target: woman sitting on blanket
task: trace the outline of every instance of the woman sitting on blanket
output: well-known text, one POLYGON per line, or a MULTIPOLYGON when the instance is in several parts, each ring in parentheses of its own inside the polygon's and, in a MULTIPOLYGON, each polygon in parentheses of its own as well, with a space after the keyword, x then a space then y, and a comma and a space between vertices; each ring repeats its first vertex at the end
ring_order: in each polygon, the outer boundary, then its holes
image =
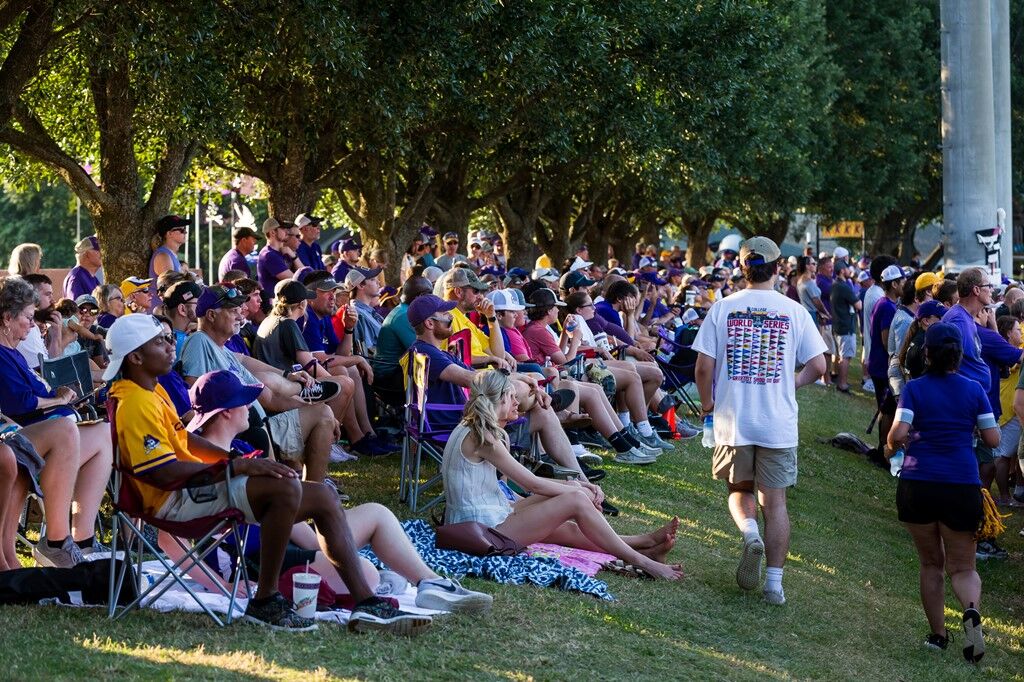
MULTIPOLYGON (((369 503, 346 510, 345 514, 357 548, 368 544, 383 563, 417 587, 416 606, 429 609, 462 612, 483 612, 491 607, 492 597, 488 594, 467 590, 454 581, 441 578, 422 561, 394 514, 381 504, 369 503)), ((244 386, 233 373, 222 370, 205 374, 189 389, 195 415, 187 428, 220 448, 250 451, 250 447, 236 440, 237 435, 248 428, 248 406, 262 390, 262 384, 244 386)), ((298 523, 293 528, 282 571, 308 563, 337 594, 349 593, 338 572, 325 555, 316 532, 307 523, 298 523)), ((250 559, 258 561, 258 526, 248 528, 246 552, 250 559)), ((373 588, 379 581, 377 571, 367 559, 361 559, 368 584, 373 588)), ((177 560, 181 553, 169 537, 160 546, 177 560)), ((197 569, 189 574, 200 583, 208 586, 208 581, 197 569)))
POLYGON ((446 523, 475 521, 494 528, 522 545, 544 542, 611 554, 639 568, 654 577, 675 580, 683 576, 680 565, 663 563, 674 543, 679 521, 677 516, 660 529, 643 535, 619 536, 608 524, 601 511, 602 494, 600 488, 586 481, 563 481, 540 478, 531 473, 510 455, 507 437, 503 429, 506 423, 517 416, 518 403, 508 374, 501 371, 479 372, 474 378, 463 419, 450 436, 443 455, 442 470, 447 501, 446 523), (532 495, 524 499, 505 492, 497 477, 499 471, 532 495))

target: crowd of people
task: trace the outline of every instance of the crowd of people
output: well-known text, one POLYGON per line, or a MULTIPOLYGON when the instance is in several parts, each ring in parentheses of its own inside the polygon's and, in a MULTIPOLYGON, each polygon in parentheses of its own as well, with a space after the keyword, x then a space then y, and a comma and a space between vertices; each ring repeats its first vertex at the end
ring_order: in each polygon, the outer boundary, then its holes
POLYGON ((1006 508, 1024 504, 1018 453, 1024 397, 1019 390, 1024 287, 992 283, 980 267, 948 275, 899 266, 891 256, 853 258, 845 248, 784 259, 778 245, 764 237, 724 240, 709 267, 688 268, 683 250, 638 244, 631 262, 601 261, 582 244, 559 268, 544 255, 530 269, 510 266, 500 235, 471 231, 465 250, 458 234, 423 226, 401 257, 399 280, 387 280, 388 253, 366 250, 354 234, 321 247, 321 219, 306 215, 234 227, 232 247, 205 281, 178 258, 190 221, 172 214, 156 222, 148 272, 105 283, 98 239, 89 236, 75 245, 76 263, 55 293, 37 245, 19 245, 0 289, 0 403, 6 428, 0 450, 1 569, 18 567, 14 537, 27 493, 45 496, 47 526, 33 552, 39 565, 73 566, 101 548, 93 530, 115 451, 134 475, 148 515, 180 521, 233 506, 259 528, 258 581, 246 618, 283 630, 314 628, 277 590, 278 576, 297 561, 311 561, 354 598, 353 627, 415 634, 431 622, 374 596, 375 573, 356 553, 364 544, 418 588, 417 605, 459 611, 487 610, 491 598, 436 575, 423 564, 390 511, 377 504, 344 510, 345 488, 328 467, 356 456, 384 456, 400 451, 402 431, 385 427, 385 414, 402 408, 414 358, 423 359, 426 403, 454 407, 430 415, 431 426, 448 432, 441 465, 448 523, 474 521, 497 530, 521 545, 542 541, 611 554, 653 578, 679 579, 683 568, 669 560, 679 520, 641 535, 619 535, 606 518, 619 514, 598 484, 615 485, 592 449, 611 449, 618 464, 652 467, 677 438, 714 438, 712 473, 727 486, 729 511, 742 536, 736 580, 743 589, 761 588, 768 603, 785 604, 782 576, 790 539, 786 492, 797 481, 797 388, 816 383, 851 394, 851 364, 860 357, 864 389, 876 396, 879 441, 868 458, 894 471, 901 462, 897 507, 921 557, 921 589, 934 647, 948 646, 942 615, 942 570, 948 570, 964 608, 972 661, 983 653, 975 559, 1006 557, 992 535, 973 541, 984 516, 984 491, 996 485, 995 504, 1006 508), (76 424, 77 391, 51 388, 38 375, 41 362, 85 352, 98 390, 118 401, 115 445, 105 424, 76 424), (205 501, 163 487, 226 457, 230 462, 205 501), (692 424, 681 416, 679 382, 695 381, 705 424, 692 424), (266 457, 236 458, 256 450, 266 457))

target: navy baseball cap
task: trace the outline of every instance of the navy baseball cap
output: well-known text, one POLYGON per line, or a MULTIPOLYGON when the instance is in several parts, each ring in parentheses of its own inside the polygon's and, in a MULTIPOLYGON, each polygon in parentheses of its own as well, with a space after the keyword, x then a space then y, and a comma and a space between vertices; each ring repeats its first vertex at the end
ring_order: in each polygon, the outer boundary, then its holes
POLYGON ((228 308, 238 308, 247 300, 247 296, 234 286, 217 284, 209 287, 201 294, 197 302, 196 315, 201 318, 207 311, 228 308))
POLYGON ((357 240, 353 238, 350 238, 343 241, 340 247, 340 251, 351 251, 358 250, 362 249, 362 244, 357 240))
POLYGON ((942 318, 948 310, 947 307, 937 300, 930 300, 921 304, 916 314, 916 319, 923 319, 931 316, 942 318))
POLYGON ((596 283, 594 279, 587 278, 581 271, 578 270, 565 273, 562 277, 559 285, 561 289, 567 290, 572 288, 585 287, 589 287, 596 283))
POLYGON ((667 284, 667 281, 658 277, 656 272, 643 272, 638 275, 638 279, 647 282, 660 286, 667 284))
POLYGON ((936 347, 941 346, 948 342, 954 341, 962 347, 962 336, 960 330, 954 325, 947 323, 939 322, 930 326, 926 332, 925 347, 936 347))
POLYGON ((201 375, 189 390, 194 416, 187 426, 188 431, 196 431, 211 418, 220 412, 237 407, 249 405, 256 401, 264 388, 263 384, 243 384, 235 374, 227 370, 218 370, 201 375))
POLYGON ((407 314, 410 325, 414 327, 421 324, 427 319, 438 312, 445 312, 450 311, 456 307, 456 302, 452 301, 444 301, 440 297, 430 294, 418 296, 413 302, 409 304, 407 314))

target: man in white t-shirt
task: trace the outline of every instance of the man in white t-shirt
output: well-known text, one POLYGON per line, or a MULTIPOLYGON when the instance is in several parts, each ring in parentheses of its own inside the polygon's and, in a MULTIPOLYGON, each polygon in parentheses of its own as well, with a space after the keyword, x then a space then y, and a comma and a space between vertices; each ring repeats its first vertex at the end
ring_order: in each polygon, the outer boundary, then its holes
POLYGON ((741 244, 740 265, 748 287, 712 305, 691 347, 698 353, 695 373, 704 416, 714 415, 715 448, 713 458, 713 476, 727 482, 729 510, 743 535, 743 551, 736 577, 741 588, 751 590, 760 584, 762 556, 768 555, 764 598, 775 605, 786 602, 782 587, 783 564, 789 547, 790 526, 786 503, 786 489, 797 482, 798 412, 795 389, 814 382, 825 372, 825 345, 812 318, 802 305, 777 292, 773 287, 781 253, 774 241, 757 235, 741 244), (757 522, 758 501, 765 519, 765 537, 761 539, 757 522))

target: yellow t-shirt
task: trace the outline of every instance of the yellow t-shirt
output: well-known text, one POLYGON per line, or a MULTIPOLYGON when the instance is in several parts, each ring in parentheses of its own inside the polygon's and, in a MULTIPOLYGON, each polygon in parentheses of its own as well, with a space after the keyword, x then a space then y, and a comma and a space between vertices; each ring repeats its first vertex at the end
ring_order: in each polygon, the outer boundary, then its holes
MULTIPOLYGON (((127 379, 115 381, 109 394, 119 401, 116 414, 116 423, 119 453, 122 464, 127 465, 135 476, 143 475, 177 460, 196 462, 201 461, 189 452, 187 444, 187 431, 178 416, 171 400, 163 387, 157 384, 155 391, 150 391, 127 379)), ((169 496, 170 492, 136 481, 132 481, 142 500, 144 512, 154 515, 163 505, 169 496)))
POLYGON ((477 358, 486 356, 490 354, 489 337, 471 322, 467 316, 459 309, 455 308, 450 311, 453 317, 451 328, 453 333, 457 333, 465 329, 470 329, 472 357, 477 358))
POLYGON ((1020 379, 1021 365, 1019 364, 1010 369, 1009 377, 1000 380, 1000 386, 999 395, 1002 412, 1000 418, 1000 426, 1004 425, 1014 417, 1013 404, 1016 391, 1020 379))

